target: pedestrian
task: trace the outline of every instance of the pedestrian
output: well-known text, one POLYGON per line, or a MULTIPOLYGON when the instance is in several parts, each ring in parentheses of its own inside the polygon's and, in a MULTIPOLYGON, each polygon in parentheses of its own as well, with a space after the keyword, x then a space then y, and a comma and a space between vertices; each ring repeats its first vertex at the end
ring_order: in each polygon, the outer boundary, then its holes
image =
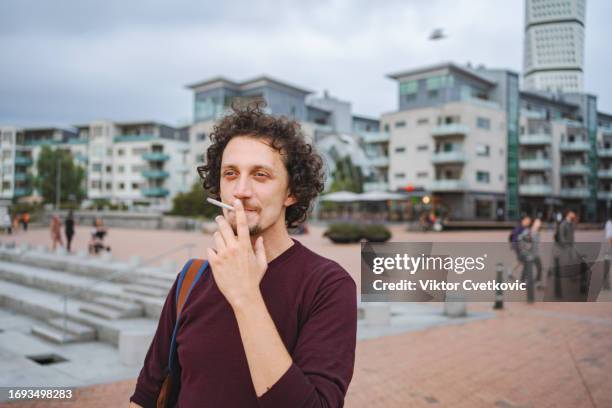
POLYGON ((21 221, 23 228, 24 232, 27 232, 28 227, 30 219, 30 216, 28 212, 26 211, 21 217, 21 221))
POLYGON ((52 251, 56 251, 55 250, 58 243, 63 248, 63 242, 61 232, 61 226, 62 224, 60 219, 57 214, 53 214, 51 218, 50 231, 52 243, 52 251))
POLYGON ((525 241, 529 235, 529 230, 532 221, 530 216, 526 215, 523 215, 520 220, 518 224, 511 232, 509 238, 511 249, 515 254, 516 258, 515 263, 510 271, 508 271, 508 276, 506 277, 510 280, 514 280, 515 278, 514 274, 516 270, 520 268, 523 264, 523 260, 521 256, 521 249, 519 245, 521 241, 525 241))
POLYGON ((18 232, 19 228, 20 222, 21 217, 20 214, 15 214, 14 218, 13 219, 13 230, 14 232, 18 232))
POLYGON ((541 288, 543 287, 542 267, 542 263, 540 254, 541 230, 542 222, 540 218, 536 218, 533 223, 530 233, 531 243, 531 252, 533 259, 533 264, 537 270, 536 281, 536 287, 541 288))
POLYGON ((72 240, 74 236, 75 231, 74 230, 75 223, 74 219, 73 212, 72 210, 69 210, 65 223, 66 246, 68 252, 71 252, 71 246, 72 240))
POLYGON ((609 251, 612 250, 612 211, 610 211, 608 215, 608 220, 606 221, 605 228, 605 238, 607 241, 609 245, 609 251))

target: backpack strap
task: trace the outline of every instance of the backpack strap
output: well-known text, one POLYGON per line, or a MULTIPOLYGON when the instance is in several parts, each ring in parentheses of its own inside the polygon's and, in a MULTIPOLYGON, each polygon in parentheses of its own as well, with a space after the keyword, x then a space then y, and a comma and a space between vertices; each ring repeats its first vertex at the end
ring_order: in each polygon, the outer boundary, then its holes
POLYGON ((200 259, 191 259, 184 266, 179 276, 176 289, 176 319, 172 335, 169 355, 168 356, 168 369, 172 369, 176 347, 176 337, 179 325, 180 314, 191 291, 206 269, 209 261, 200 259))

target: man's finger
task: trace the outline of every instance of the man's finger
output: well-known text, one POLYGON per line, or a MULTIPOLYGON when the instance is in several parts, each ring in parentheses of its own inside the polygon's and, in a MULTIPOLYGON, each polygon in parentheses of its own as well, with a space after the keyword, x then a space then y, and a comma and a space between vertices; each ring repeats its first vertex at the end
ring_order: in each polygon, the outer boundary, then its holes
POLYGON ((251 246, 249 236, 249 232, 247 219, 243 204, 242 204, 241 200, 237 199, 234 202, 234 206, 237 228, 237 233, 239 242, 245 245, 251 246))
POLYGON ((215 219, 219 227, 219 231, 221 234, 226 246, 231 245, 236 239, 233 231, 231 227, 227 221, 223 216, 219 215, 215 219))
POLYGON ((218 251, 223 250, 226 248, 226 244, 223 238, 221 233, 219 231, 215 231, 213 235, 214 240, 216 245, 216 250, 218 251))

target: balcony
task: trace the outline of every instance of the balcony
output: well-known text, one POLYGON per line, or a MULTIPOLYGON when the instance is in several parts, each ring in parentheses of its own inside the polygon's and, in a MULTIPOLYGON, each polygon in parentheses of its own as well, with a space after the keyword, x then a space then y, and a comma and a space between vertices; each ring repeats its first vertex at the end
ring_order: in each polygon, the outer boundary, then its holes
POLYGON ((564 142, 560 144, 560 150, 566 152, 588 152, 590 149, 590 143, 587 141, 576 141, 574 142, 564 142))
POLYGON ((18 156, 15 159, 15 165, 26 166, 32 165, 33 161, 33 159, 28 157, 18 156))
POLYGON ((467 183, 462 179, 440 179, 431 181, 431 188, 430 188, 432 192, 446 192, 459 191, 463 191, 467 189, 467 183))
POLYGON ((388 191, 390 185, 386 182, 364 182, 363 187, 364 192, 377 191, 388 191))
POLYGON ((562 165, 561 164, 560 170, 560 174, 565 175, 588 175, 590 172, 590 167, 585 164, 577 163, 572 164, 562 165))
POLYGON ((159 170, 144 170, 142 173, 145 178, 150 179, 161 179, 166 178, 170 175, 167 171, 159 170))
POLYGON ((542 183, 526 183, 519 185, 519 194, 525 196, 544 196, 551 195, 553 191, 552 186, 548 184, 542 183))
POLYGON ((16 172, 14 176, 14 180, 17 181, 25 181, 29 179, 30 177, 27 173, 23 173, 23 172, 18 173, 16 172))
POLYGON ((533 146, 538 145, 550 145, 552 142, 552 136, 549 134, 542 133, 540 134, 527 134, 519 136, 519 143, 522 145, 529 145, 533 146))
POLYGON ((597 153, 599 157, 612 158, 612 148, 601 148, 597 150, 597 153))
POLYGON ((33 190, 31 187, 18 187, 20 188, 15 188, 14 192, 14 196, 17 197, 29 196, 32 194, 33 190))
POLYGON ((461 124, 456 123, 452 124, 448 124, 442 125, 435 127, 431 130, 431 135, 434 137, 444 137, 460 135, 458 136, 464 136, 468 135, 470 130, 468 126, 461 124))
POLYGON ((115 142, 128 142, 145 141, 149 141, 155 139, 155 135, 151 134, 139 134, 137 135, 118 135, 113 138, 114 143, 115 142))
POLYGON ((519 166, 520 170, 539 170, 537 171, 550 170, 552 167, 552 162, 550 159, 540 158, 528 158, 524 159, 519 159, 519 166))
POLYGON ((157 161, 155 162, 161 161, 165 161, 169 160, 170 156, 161 152, 149 152, 142 155, 143 159, 149 161, 157 161))
POLYGON ((467 160, 466 156, 464 152, 460 150, 455 150, 453 151, 444 151, 436 152, 432 154, 431 162, 434 164, 462 163, 463 165, 467 160))
POLYGON ((371 166, 378 167, 388 167, 389 165, 389 158, 385 156, 380 156, 376 157, 373 157, 369 158, 369 163, 371 166))
POLYGON ((362 136, 363 142, 367 144, 378 143, 388 143, 390 139, 390 134, 387 132, 365 132, 361 134, 362 136))
POLYGON ((598 178, 612 178, 612 169, 599 169, 597 173, 598 178))
POLYGON ((146 188, 142 190, 144 196, 149 197, 164 197, 168 195, 169 193, 168 189, 161 187, 155 187, 151 188, 146 188))
POLYGON ((587 198, 590 196, 589 189, 584 187, 577 187, 575 188, 562 188, 560 193, 561 197, 566 198, 575 198, 582 199, 587 198))
POLYGON ((607 200, 612 200, 612 191, 607 191, 599 190, 597 193, 597 198, 599 199, 609 201, 607 200))

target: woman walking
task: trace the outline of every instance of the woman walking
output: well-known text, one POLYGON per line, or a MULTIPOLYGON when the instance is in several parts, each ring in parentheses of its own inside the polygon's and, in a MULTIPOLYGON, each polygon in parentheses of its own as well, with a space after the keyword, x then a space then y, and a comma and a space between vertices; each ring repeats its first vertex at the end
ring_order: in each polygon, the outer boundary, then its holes
POLYGON ((54 214, 51 219, 50 230, 51 237, 52 241, 52 251, 55 251, 57 243, 58 244, 63 247, 63 243, 61 233, 61 221, 58 215, 54 214))
POLYGON ((75 224, 74 219, 73 212, 74 211, 70 210, 66 219, 65 224, 65 231, 67 247, 67 251, 71 253, 71 244, 74 234, 74 226, 75 224))

